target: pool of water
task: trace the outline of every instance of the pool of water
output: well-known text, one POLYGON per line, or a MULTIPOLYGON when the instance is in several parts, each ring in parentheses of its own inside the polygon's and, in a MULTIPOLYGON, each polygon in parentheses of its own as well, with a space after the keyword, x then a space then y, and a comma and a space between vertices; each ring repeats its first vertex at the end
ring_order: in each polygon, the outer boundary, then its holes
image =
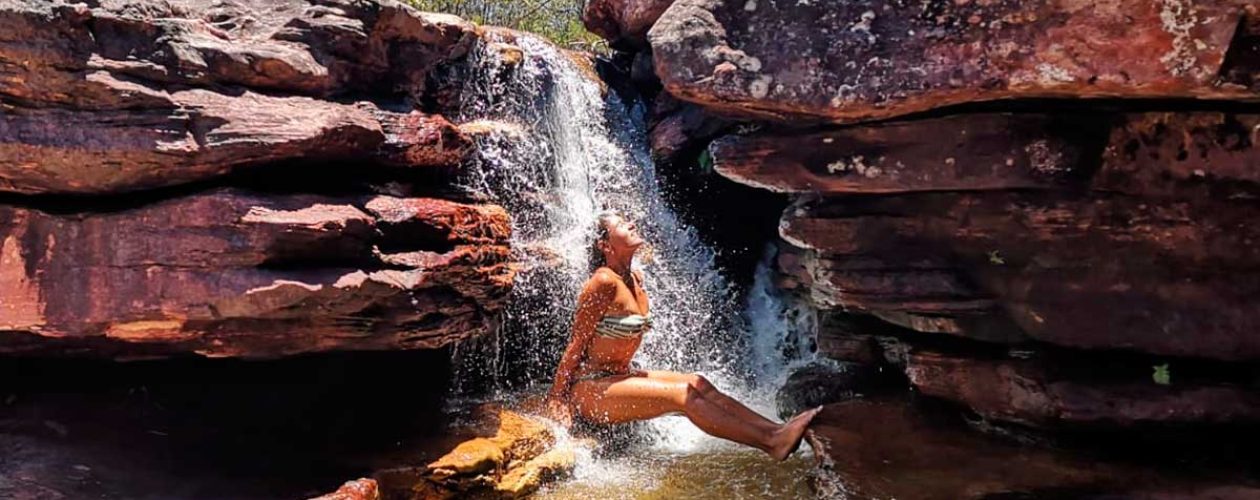
POLYGON ((800 452, 781 463, 756 450, 738 448, 734 445, 717 444, 707 449, 684 453, 646 450, 637 452, 632 456, 599 458, 583 457, 572 478, 540 491, 535 498, 557 500, 643 500, 666 499, 794 499, 816 498, 809 484, 809 479, 815 470, 813 457, 800 452))

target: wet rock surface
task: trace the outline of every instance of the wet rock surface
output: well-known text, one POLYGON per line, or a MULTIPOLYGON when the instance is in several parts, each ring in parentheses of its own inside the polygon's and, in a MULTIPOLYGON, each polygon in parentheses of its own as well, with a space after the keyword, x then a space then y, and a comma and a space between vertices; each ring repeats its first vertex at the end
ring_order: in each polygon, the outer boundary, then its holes
POLYGON ((572 442, 559 443, 550 424, 535 416, 496 404, 486 404, 475 409, 467 424, 452 429, 451 435, 460 440, 446 451, 424 465, 388 469, 377 472, 375 476, 386 498, 429 500, 459 498, 519 498, 528 496, 544 485, 565 477, 572 472, 577 460, 572 442))
POLYGON ((850 362, 838 363, 816 363, 805 366, 793 372, 778 392, 775 399, 779 418, 786 420, 806 410, 830 403, 858 398, 868 394, 877 393, 891 385, 881 366, 850 362))
MULTIPOLYGON (((1023 444, 1015 440, 974 432, 959 420, 907 405, 902 401, 857 401, 829 405, 816 417, 809 438, 821 466, 835 473, 823 476, 818 486, 821 492, 860 498, 910 498, 933 499, 989 498, 1253 498, 1260 493, 1260 487, 1249 474, 1247 466, 1202 462, 1154 463, 1149 454, 1144 460, 1139 449, 1130 449, 1118 456, 1096 455, 1076 447, 1052 448, 1023 444)), ((1155 447, 1165 456, 1180 456, 1179 450, 1168 444, 1155 447)))
POLYGON ((5 359, 0 371, 0 498, 190 499, 242 499, 309 498, 331 493, 353 478, 369 478, 378 470, 414 461, 443 442, 449 419, 433 409, 442 407, 450 378, 449 353, 439 349, 387 352, 332 352, 264 361, 192 357, 124 363, 102 360, 37 358, 5 359))
POLYGON ((1169 97, 1257 99, 1253 76, 1258 68, 1237 62, 1248 49, 1250 24, 1240 21, 1256 16, 1255 6, 1244 1, 1173 2, 1130 0, 1101 4, 1056 0, 1029 2, 837 2, 678 0, 659 18, 649 35, 658 76, 669 93, 721 113, 779 120, 795 119, 846 122, 884 118, 969 102, 1042 97, 1169 97))
POLYGON ((313 500, 380 500, 379 487, 375 480, 369 479, 356 479, 358 480, 348 481, 334 492, 311 499, 313 500))

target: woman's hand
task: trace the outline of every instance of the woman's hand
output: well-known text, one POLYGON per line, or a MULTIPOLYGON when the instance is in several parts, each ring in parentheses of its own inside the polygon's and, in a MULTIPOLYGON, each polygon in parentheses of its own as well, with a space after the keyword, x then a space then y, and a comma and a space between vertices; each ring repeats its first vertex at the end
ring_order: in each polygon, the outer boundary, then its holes
POLYGON ((545 405, 546 416, 556 421, 566 428, 571 428, 573 423, 572 411, 569 405, 565 402, 557 398, 548 398, 545 405))

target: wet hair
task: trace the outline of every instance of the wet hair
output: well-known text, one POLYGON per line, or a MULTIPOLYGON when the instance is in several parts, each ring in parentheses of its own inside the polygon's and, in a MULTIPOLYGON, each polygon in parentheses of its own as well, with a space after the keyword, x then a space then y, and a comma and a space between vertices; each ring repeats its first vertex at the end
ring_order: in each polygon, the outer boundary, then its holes
POLYGON ((595 237, 592 241, 590 252, 590 271, 593 272, 606 264, 605 257, 603 253, 598 246, 600 242, 608 240, 609 234, 609 224, 613 217, 621 217, 620 213, 610 210, 604 210, 597 214, 594 231, 595 237))

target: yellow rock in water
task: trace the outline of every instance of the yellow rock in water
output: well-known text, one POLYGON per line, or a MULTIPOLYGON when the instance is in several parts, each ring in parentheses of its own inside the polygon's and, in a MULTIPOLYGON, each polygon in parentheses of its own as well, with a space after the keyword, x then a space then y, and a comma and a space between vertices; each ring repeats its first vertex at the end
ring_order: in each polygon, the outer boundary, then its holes
POLYGON ((477 498, 518 498, 532 493, 547 483, 568 475, 575 465, 576 453, 569 444, 556 449, 556 438, 550 427, 541 419, 495 405, 486 405, 477 412, 472 427, 463 430, 471 436, 422 468, 401 468, 378 475, 383 487, 394 493, 386 496, 416 499, 477 498))

